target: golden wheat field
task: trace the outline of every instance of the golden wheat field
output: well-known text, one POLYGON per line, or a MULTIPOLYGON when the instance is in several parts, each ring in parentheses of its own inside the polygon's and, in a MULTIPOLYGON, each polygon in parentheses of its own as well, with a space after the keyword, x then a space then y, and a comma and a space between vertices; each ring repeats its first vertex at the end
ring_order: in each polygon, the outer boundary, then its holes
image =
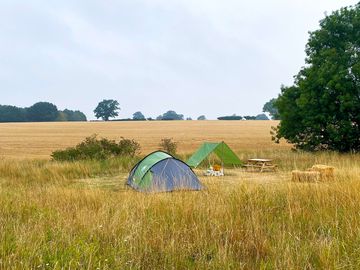
POLYGON ((271 121, 185 121, 181 122, 149 122, 0 124, 0 269, 360 269, 360 154, 314 153, 293 152, 288 144, 273 145, 270 136, 270 127, 278 123, 271 121), (227 168, 225 177, 203 177, 203 169, 195 170, 207 190, 196 192, 181 192, 145 194, 134 191, 124 184, 130 168, 141 158, 125 159, 118 158, 102 161, 57 162, 49 160, 52 150, 72 146, 94 133, 107 138, 118 139, 122 136, 139 141, 142 148, 142 155, 157 149, 161 138, 171 137, 179 143, 179 153, 183 158, 192 152, 204 141, 225 141, 232 147, 242 160, 252 157, 272 158, 279 168, 278 172, 259 173, 246 171, 241 168, 227 168), (291 171, 295 169, 303 170, 315 164, 335 166, 335 177, 330 181, 300 183, 291 181, 291 171))
POLYGON ((271 140, 270 133, 270 128, 277 125, 278 121, 181 121, 172 121, 166 122, 157 121, 145 122, 95 122, 73 123, 66 122, 50 123, 22 123, 0 124, 0 155, 13 158, 48 158, 53 150, 72 146, 80 142, 87 136, 94 134, 112 139, 120 139, 120 137, 124 137, 137 140, 141 145, 143 154, 158 149, 158 144, 162 138, 172 138, 179 143, 179 153, 190 153, 196 149, 203 141, 226 141, 236 151, 255 151, 273 149, 289 149, 289 145, 284 144, 278 145, 274 145, 271 140))

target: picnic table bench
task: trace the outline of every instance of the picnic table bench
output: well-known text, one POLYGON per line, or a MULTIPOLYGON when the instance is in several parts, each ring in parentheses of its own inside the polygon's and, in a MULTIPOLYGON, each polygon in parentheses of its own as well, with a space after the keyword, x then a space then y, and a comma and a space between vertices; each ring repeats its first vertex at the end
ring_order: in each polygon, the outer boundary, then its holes
POLYGON ((262 172, 267 171, 274 171, 274 173, 277 169, 277 165, 273 163, 271 159, 260 159, 255 158, 251 159, 248 159, 248 163, 243 166, 247 169, 251 169, 254 171, 258 171, 262 172))

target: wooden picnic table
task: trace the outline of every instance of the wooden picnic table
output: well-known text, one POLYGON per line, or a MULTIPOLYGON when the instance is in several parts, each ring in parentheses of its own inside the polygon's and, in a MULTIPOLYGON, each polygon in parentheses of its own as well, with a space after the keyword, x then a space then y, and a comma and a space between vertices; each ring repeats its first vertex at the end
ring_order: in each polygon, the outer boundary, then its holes
POLYGON ((245 165, 244 165, 247 169, 250 168, 253 170, 256 170, 261 172, 268 171, 273 171, 275 172, 277 168, 277 164, 273 164, 272 159, 267 159, 251 158, 253 159, 248 159, 248 163, 245 165))

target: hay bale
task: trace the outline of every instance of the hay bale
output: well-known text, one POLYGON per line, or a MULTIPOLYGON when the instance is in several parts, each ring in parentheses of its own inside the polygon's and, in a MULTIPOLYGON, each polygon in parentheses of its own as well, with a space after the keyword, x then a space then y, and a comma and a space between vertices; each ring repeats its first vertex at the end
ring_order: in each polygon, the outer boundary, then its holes
POLYGON ((316 171, 303 171, 295 170, 293 171, 292 172, 292 181, 301 182, 316 182, 320 180, 320 172, 316 171))
POLYGON ((335 168, 330 166, 318 164, 311 167, 310 171, 315 171, 320 173, 320 178, 322 181, 333 180, 334 178, 334 174, 335 168))

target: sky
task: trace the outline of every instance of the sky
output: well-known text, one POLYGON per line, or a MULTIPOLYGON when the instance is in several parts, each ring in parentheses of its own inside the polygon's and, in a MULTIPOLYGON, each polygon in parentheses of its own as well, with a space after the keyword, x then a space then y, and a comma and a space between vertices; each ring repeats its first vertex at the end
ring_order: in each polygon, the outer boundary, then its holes
POLYGON ((132 117, 133 112, 140 111, 147 117, 156 117, 171 109, 193 119, 204 114, 209 120, 226 115, 255 115, 261 113, 264 103, 279 94, 281 85, 292 85, 293 78, 304 64, 306 44, 309 36, 308 31, 319 29, 319 22, 325 15, 344 6, 355 5, 358 1, 336 0, 257 0, 252 1, 230 0, 66 0, 60 1, 50 0, 0 0, 0 104, 28 107, 41 100, 55 103, 59 109, 77 109, 83 111, 89 119, 95 119, 93 109, 104 99, 117 99, 121 108, 119 118, 132 117))

